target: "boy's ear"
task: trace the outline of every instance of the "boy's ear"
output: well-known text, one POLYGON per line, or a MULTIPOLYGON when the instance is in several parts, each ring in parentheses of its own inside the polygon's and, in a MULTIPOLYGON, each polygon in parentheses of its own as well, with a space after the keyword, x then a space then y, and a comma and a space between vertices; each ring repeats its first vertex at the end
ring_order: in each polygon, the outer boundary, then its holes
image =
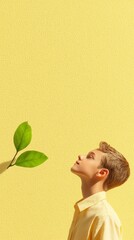
POLYGON ((100 168, 96 175, 101 178, 102 177, 103 178, 107 176, 108 176, 109 172, 109 170, 105 168, 101 168, 101 170, 100 168))

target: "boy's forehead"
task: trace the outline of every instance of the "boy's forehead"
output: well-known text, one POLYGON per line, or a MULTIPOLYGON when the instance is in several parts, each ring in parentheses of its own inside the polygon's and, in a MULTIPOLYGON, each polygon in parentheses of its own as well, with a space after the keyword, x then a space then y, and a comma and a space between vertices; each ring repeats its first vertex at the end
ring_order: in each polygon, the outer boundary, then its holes
POLYGON ((98 149, 96 149, 89 151, 88 155, 89 154, 91 153, 92 155, 93 153, 94 157, 102 159, 101 158, 107 154, 103 152, 98 149))

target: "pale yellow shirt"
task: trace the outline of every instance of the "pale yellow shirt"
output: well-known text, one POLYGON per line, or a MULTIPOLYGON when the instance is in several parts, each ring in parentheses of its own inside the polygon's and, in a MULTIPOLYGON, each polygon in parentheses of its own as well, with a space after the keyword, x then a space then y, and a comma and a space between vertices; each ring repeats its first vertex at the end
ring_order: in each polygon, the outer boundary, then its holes
POLYGON ((72 223, 70 227, 68 239, 66 240, 122 240, 122 232, 121 223, 116 213, 109 203, 107 202, 106 197, 106 193, 107 192, 103 191, 94 194, 84 199, 83 198, 77 202, 76 202, 74 206, 75 210, 72 223))

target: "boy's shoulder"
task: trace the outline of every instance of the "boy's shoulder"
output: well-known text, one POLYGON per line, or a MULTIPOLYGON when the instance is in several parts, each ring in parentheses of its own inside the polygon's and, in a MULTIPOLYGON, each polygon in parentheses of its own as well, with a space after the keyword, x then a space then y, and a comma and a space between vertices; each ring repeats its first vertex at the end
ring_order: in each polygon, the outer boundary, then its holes
POLYGON ((117 224, 117 225, 121 225, 121 223, 119 218, 116 212, 106 199, 105 199, 94 205, 90 208, 88 209, 88 213, 91 218, 91 213, 93 217, 93 218, 102 222, 105 222, 107 218, 108 219, 113 222, 117 224))

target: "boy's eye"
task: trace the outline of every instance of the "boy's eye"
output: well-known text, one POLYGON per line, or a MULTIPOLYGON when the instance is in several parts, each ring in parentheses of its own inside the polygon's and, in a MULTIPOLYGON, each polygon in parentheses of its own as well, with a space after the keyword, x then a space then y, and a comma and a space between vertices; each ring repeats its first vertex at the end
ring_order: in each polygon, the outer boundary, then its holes
POLYGON ((87 154, 87 158, 92 159, 96 159, 94 157, 94 153, 90 152, 87 154))
POLYGON ((92 155, 87 155, 87 158, 92 159, 94 159, 94 156, 92 155))

